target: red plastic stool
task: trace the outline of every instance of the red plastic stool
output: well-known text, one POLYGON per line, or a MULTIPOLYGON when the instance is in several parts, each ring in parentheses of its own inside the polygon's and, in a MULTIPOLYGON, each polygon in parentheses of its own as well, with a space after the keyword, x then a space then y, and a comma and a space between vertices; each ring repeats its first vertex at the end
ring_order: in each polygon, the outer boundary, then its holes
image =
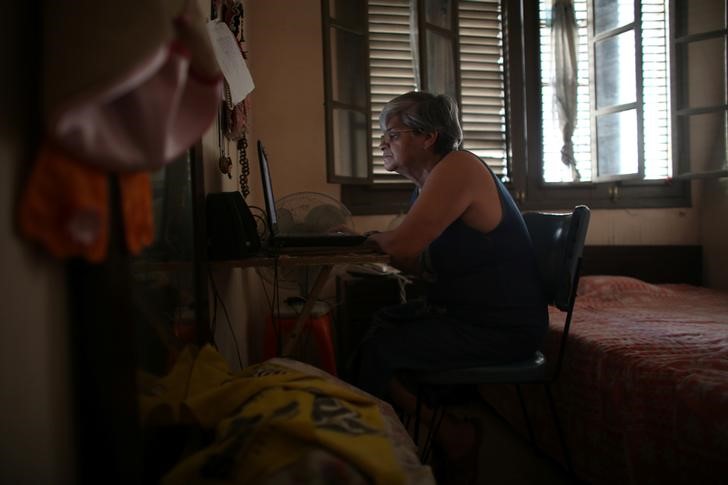
MULTIPOLYGON (((302 361, 315 365, 333 375, 337 375, 335 354, 333 344, 329 306, 323 302, 316 302, 313 307, 307 321, 304 324, 300 338, 305 347, 305 354, 302 361), (313 337, 316 348, 310 353, 309 337, 313 337)), ((268 316, 264 333, 263 357, 266 359, 278 356, 284 343, 294 328, 297 317, 303 307, 303 303, 282 303, 279 316, 274 323, 272 316, 268 316)))

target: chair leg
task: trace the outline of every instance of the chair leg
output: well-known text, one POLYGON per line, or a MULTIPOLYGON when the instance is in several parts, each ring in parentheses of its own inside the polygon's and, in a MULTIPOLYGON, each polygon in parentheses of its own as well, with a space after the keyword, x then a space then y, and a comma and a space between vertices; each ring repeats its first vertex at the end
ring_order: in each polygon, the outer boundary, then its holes
POLYGON ((434 440, 441 423, 445 415, 446 410, 444 406, 439 407, 434 407, 432 411, 432 418, 428 428, 428 432, 421 453, 421 459, 422 463, 427 463, 432 452, 434 440))
POLYGON ((421 386, 418 386, 417 390, 416 399, 415 418, 414 439, 415 445, 419 447, 419 432, 421 416, 422 394, 421 386))
MULTIPOLYGON (((422 463, 426 463, 432 451, 432 447, 436 434, 445 414, 445 407, 437 406, 432 409, 431 421, 428 424, 428 430, 424 442, 421 447, 420 458, 422 463)), ((416 396, 415 421, 414 426, 413 439, 417 447, 420 448, 420 441, 419 437, 422 421, 421 417, 422 413, 422 386, 418 386, 416 396)))
POLYGON ((519 384, 515 384, 516 389, 522 411, 526 425, 528 434, 532 445, 536 447, 535 435, 530 420, 522 393, 521 388, 519 384))
POLYGON ((574 477, 573 465, 572 464, 570 452, 567 446, 565 436, 561 426, 553 399, 549 384, 544 382, 544 385, 552 415, 554 420, 564 459, 567 470, 574 477))

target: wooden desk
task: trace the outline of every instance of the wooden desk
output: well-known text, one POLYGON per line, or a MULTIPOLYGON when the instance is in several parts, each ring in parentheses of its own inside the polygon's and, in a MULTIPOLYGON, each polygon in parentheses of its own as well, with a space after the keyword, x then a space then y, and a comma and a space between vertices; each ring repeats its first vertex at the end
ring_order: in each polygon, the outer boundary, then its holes
POLYGON ((296 249, 280 249, 275 255, 262 255, 238 260, 222 261, 213 261, 209 263, 212 269, 246 268, 278 265, 284 267, 309 266, 322 266, 308 295, 303 295, 306 301, 296 320, 293 330, 283 345, 282 357, 290 357, 298 344, 300 335, 305 323, 308 319, 312 309, 329 277, 334 266, 341 264, 380 263, 390 263, 390 256, 368 249, 364 250, 357 248, 318 248, 296 249))

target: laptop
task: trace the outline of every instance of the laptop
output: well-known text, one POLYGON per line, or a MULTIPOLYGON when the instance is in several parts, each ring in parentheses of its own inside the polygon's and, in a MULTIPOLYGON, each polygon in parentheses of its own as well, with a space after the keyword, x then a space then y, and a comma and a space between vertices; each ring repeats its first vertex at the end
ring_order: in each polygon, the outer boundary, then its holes
POLYGON ((269 246, 280 248, 294 248, 351 247, 362 246, 367 239, 365 235, 351 234, 342 232, 326 233, 280 233, 278 225, 278 218, 273 191, 271 177, 266 153, 262 143, 258 139, 257 148, 266 209, 267 220, 270 231, 270 236, 268 242, 269 246))

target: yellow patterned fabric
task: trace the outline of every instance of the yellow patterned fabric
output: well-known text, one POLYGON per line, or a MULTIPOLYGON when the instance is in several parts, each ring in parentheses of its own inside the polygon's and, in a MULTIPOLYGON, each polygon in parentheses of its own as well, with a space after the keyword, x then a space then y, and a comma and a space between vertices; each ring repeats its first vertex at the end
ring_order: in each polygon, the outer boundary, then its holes
POLYGON ((405 473, 396 460, 392 446, 383 429, 383 418, 373 398, 335 383, 271 362, 251 366, 241 373, 233 373, 216 350, 209 345, 198 351, 188 348, 182 353, 171 372, 162 379, 143 378, 140 399, 143 426, 178 424, 197 425, 203 429, 214 430, 215 437, 212 443, 187 455, 168 472, 162 483, 166 485, 201 483, 259 483, 269 476, 301 459, 306 453, 323 448, 339 456, 374 483, 383 484, 405 483, 405 473))

